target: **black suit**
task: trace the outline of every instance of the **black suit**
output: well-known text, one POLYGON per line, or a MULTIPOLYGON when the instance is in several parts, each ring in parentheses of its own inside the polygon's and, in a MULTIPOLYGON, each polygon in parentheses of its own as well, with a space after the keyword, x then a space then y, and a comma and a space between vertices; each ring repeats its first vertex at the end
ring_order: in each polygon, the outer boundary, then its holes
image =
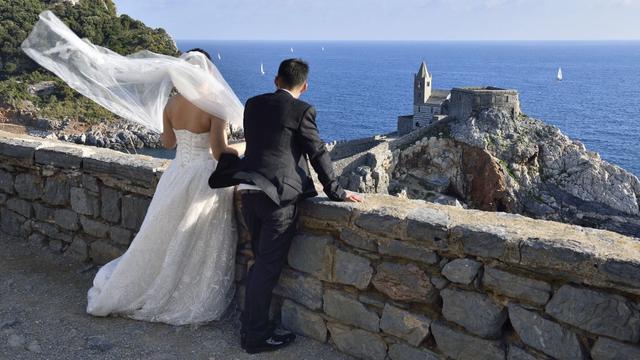
POLYGON ((315 120, 315 109, 307 103, 297 99, 283 89, 273 93, 263 94, 248 100, 245 106, 244 129, 246 144, 245 156, 237 165, 239 169, 232 177, 238 181, 258 186, 263 191, 242 193, 243 216, 251 234, 255 262, 248 273, 245 307, 243 315, 243 330, 247 335, 248 341, 259 341, 269 335, 268 314, 273 290, 278 280, 296 229, 297 200, 318 195, 309 173, 307 157, 317 174, 327 196, 336 201, 344 200, 346 193, 337 183, 329 154, 319 135, 315 120))

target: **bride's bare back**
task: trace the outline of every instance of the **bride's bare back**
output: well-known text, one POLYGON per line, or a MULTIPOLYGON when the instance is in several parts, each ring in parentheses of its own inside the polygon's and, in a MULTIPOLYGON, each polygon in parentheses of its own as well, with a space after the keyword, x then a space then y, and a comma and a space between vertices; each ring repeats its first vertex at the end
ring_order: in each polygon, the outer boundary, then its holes
POLYGON ((196 134, 205 133, 209 133, 212 152, 215 159, 219 159, 221 153, 226 152, 238 153, 228 146, 227 135, 227 123, 223 120, 203 111, 178 94, 170 99, 164 109, 162 143, 167 148, 174 148, 177 142, 174 130, 186 130, 196 134))

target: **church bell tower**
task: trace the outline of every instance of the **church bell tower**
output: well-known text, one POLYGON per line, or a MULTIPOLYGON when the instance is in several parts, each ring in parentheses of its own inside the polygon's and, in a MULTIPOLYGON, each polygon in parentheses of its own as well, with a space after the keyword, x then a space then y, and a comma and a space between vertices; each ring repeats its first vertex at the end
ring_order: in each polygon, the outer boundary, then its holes
POLYGON ((426 104, 427 100, 431 96, 432 88, 432 76, 428 71, 426 63, 422 62, 419 69, 418 73, 414 77, 414 113, 420 112, 419 106, 426 104))

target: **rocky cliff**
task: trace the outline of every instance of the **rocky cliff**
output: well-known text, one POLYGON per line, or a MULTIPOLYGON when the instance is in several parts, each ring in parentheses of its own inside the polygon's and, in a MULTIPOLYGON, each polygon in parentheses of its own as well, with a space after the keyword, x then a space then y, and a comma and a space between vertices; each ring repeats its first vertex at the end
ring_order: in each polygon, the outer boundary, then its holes
POLYGON ((398 140, 394 150, 394 165, 388 169, 392 176, 390 192, 406 194, 410 198, 428 198, 432 192, 450 195, 476 209, 524 214, 528 216, 611 230, 640 238, 640 182, 637 177, 621 168, 602 160, 598 154, 587 150, 583 144, 564 135, 558 128, 524 115, 514 117, 498 108, 488 108, 466 119, 448 118, 412 135, 412 141, 398 140))

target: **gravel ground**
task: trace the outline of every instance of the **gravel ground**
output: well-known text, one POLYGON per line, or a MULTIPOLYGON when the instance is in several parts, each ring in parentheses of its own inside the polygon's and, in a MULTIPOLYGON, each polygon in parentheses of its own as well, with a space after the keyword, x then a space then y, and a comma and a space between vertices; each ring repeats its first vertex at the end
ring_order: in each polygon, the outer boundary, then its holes
POLYGON ((239 325, 237 313, 228 314, 225 320, 199 327, 176 327, 162 324, 141 322, 122 318, 96 318, 85 314, 86 292, 97 269, 88 269, 86 265, 44 249, 36 248, 19 240, 0 235, 0 359, 128 359, 163 360, 192 359, 218 360, 245 359, 328 359, 351 359, 329 346, 300 336, 295 344, 285 349, 268 354, 248 355, 239 346, 238 333, 239 325))

